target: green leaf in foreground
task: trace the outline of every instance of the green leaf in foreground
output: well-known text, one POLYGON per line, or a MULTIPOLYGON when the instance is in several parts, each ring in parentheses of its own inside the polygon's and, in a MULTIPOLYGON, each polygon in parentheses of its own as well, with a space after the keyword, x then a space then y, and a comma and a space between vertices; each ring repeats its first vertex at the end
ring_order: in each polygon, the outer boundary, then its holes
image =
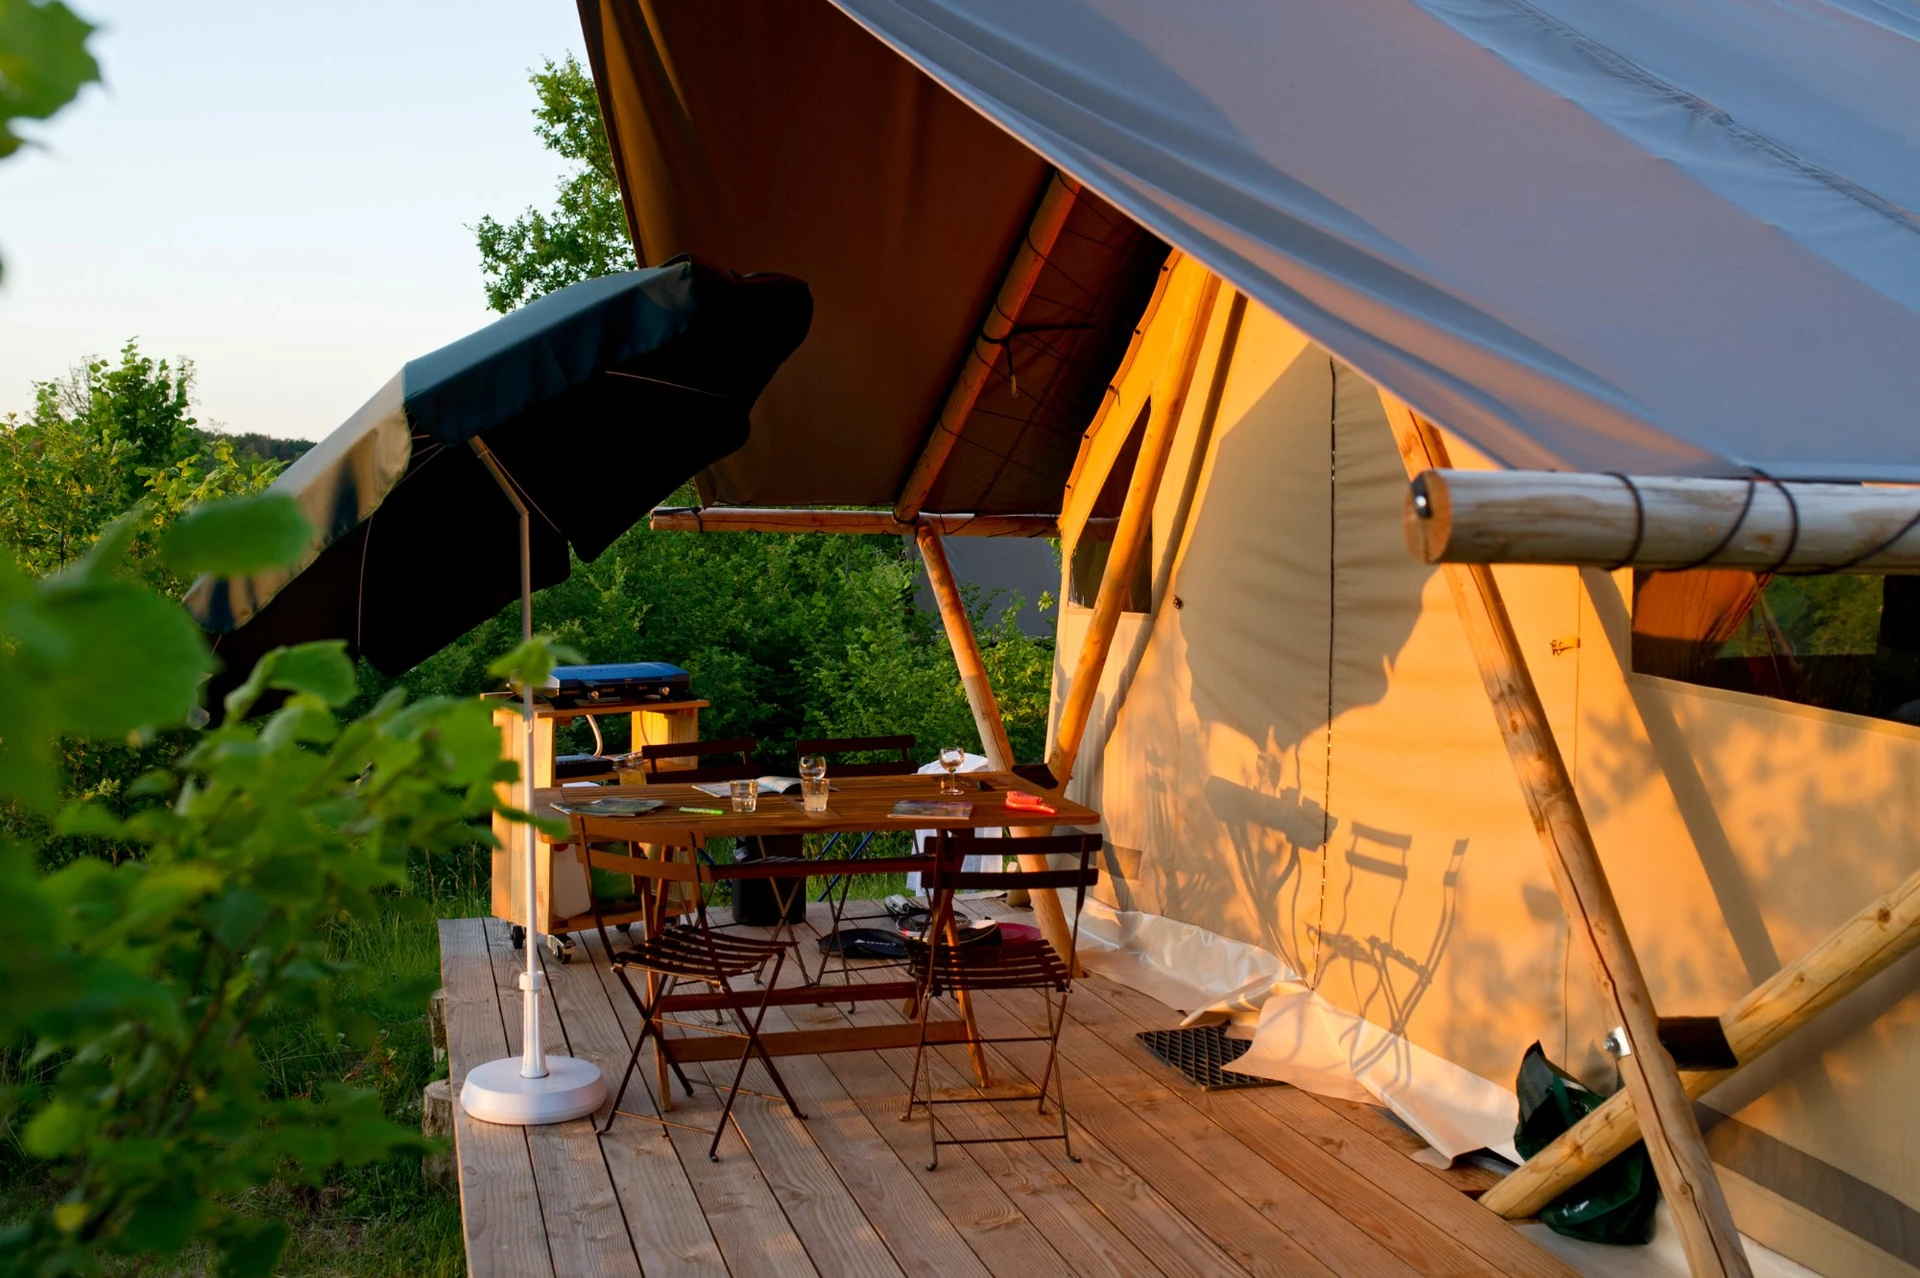
POLYGON ((73 99, 84 84, 99 79, 99 67, 84 45, 94 28, 58 0, 0 0, 0 158, 11 154, 22 145, 22 140, 10 130, 14 119, 46 119, 73 99))
POLYGON ((222 576, 245 574, 294 562, 310 543, 313 529, 292 500, 274 492, 206 504, 185 515, 168 530, 161 543, 161 553, 168 566, 185 575, 207 573, 222 576))

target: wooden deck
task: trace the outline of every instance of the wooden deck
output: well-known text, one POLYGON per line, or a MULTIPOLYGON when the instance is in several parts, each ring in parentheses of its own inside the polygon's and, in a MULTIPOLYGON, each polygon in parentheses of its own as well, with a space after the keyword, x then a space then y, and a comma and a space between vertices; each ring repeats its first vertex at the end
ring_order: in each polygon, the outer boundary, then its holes
MULTIPOLYGON (((809 1116, 803 1123, 776 1102, 743 1096, 738 1109, 751 1149, 730 1132, 716 1164, 706 1158, 707 1137, 622 1118, 604 1140, 585 1122, 523 1130, 454 1119, 469 1270, 480 1278, 594 1275, 981 1275, 1157 1274, 1241 1278, 1245 1275, 1571 1275, 1575 1273, 1465 1195, 1474 1173, 1435 1173, 1407 1158, 1420 1143, 1368 1108, 1324 1101, 1287 1087, 1204 1094, 1149 1055, 1133 1034, 1174 1023, 1169 1009, 1127 988, 1093 977, 1076 986, 1062 1048, 1079 1165, 1066 1161, 1057 1145, 987 1145, 942 1149, 940 1170, 928 1173, 925 1119, 901 1122, 910 1052, 790 1057, 781 1067, 809 1116)), ((471 1066, 520 1050, 519 962, 502 922, 464 918, 440 923, 450 1063, 455 1095, 471 1066)), ((590 936, 571 965, 550 963, 549 1047, 593 1060, 617 1083, 638 1019, 590 936)), ((1030 1105, 1007 1105, 997 1117, 982 1107, 947 1107, 955 1126, 979 1135, 1038 1128, 1030 1105)), ((769 1013, 796 1029, 847 1024, 846 1004, 769 1013)), ((1032 996, 1009 995, 981 1008, 990 1029, 1026 1013, 1032 996)), ((869 1002, 851 1020, 883 1024, 898 1009, 869 1002)), ((711 1119, 719 1103, 702 1094, 676 1115, 711 1119)))

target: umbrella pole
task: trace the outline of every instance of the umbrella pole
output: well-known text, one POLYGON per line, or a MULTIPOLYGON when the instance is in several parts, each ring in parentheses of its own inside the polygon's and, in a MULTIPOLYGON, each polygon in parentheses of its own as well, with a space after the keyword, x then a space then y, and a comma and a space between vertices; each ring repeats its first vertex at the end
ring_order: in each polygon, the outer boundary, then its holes
MULTIPOLYGON (((535 705, 531 682, 521 682, 524 734, 522 761, 523 809, 530 818, 524 826, 523 897, 526 912, 525 935, 526 969, 518 981, 523 994, 523 1052, 520 1060, 494 1060, 470 1072, 461 1094, 462 1106, 472 1117, 497 1124, 534 1125, 564 1121, 594 1113, 605 1100, 605 1086, 596 1065, 566 1056, 548 1056, 544 1048, 541 1005, 546 983, 538 960, 543 931, 537 884, 537 832, 530 819, 534 809, 535 705)), ((474 437, 469 445, 517 512, 519 532, 522 642, 532 640, 531 510, 485 443, 474 437)))
MULTIPOLYGON (((530 819, 524 827, 523 885, 527 916, 525 935, 526 970, 521 979, 523 998, 523 1056, 521 1073, 524 1078, 542 1078, 548 1075, 539 1004, 544 991, 544 976, 539 967, 539 946, 543 931, 536 888, 537 866, 537 832, 530 819)), ((531 525, 529 508, 507 484, 501 483, 517 510, 519 530, 522 644, 532 642, 531 525)), ((530 815, 534 809, 535 709, 531 681, 522 680, 523 733, 523 810, 530 815)), ((490 454, 482 452, 482 458, 494 469, 490 454)), ((505 479, 496 469, 496 482, 505 479)))

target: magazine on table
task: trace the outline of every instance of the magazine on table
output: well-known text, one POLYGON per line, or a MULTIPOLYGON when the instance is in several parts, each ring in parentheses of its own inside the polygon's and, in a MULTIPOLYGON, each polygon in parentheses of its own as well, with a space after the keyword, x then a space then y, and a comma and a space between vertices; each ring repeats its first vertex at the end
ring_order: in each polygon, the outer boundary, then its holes
POLYGON ((654 799, 617 797, 602 798, 560 802, 553 804, 555 810, 564 814, 609 817, 645 815, 664 806, 663 801, 654 799))
POLYGON ((967 820, 971 818, 974 806, 970 801, 913 799, 896 802, 889 815, 894 818, 934 821, 947 820, 967 820))

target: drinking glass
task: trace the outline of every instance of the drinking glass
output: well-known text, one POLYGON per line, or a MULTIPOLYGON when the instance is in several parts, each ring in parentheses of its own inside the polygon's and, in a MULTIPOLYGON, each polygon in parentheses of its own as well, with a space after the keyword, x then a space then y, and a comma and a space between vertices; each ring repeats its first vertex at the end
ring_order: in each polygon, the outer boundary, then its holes
POLYGON ((947 746, 940 750, 939 761, 947 774, 939 789, 942 795, 957 796, 964 793, 955 775, 958 769, 965 763, 965 750, 959 746, 947 746))
POLYGON ((732 808, 734 812, 750 813, 756 811, 759 789, 757 779, 731 780, 729 787, 732 808))
POLYGON ((822 778, 826 775, 827 767, 825 756, 816 754, 800 755, 799 762, 799 775, 804 780, 817 780, 822 778))
POLYGON ((820 814, 827 812, 829 787, 825 777, 802 777, 802 794, 804 811, 810 814, 820 814))

